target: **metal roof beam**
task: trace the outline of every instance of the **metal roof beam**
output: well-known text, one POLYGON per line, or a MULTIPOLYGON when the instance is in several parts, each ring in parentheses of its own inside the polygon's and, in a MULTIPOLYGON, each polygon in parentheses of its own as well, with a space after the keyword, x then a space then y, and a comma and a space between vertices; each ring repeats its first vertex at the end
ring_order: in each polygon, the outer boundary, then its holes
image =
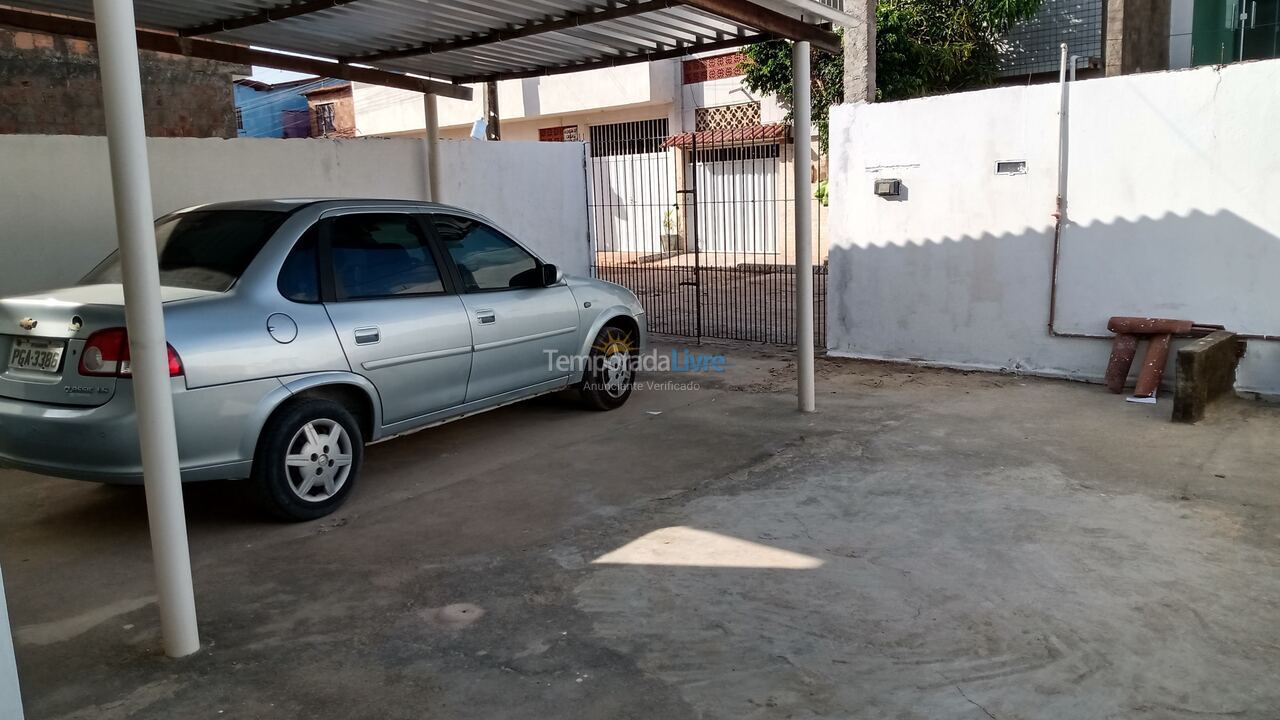
POLYGON ((594 61, 532 70, 454 78, 456 82, 466 84, 554 75, 586 71, 681 57, 696 53, 737 47, 775 38, 772 34, 765 33, 731 37, 723 40, 667 50, 640 53, 594 61))
POLYGON ((357 0, 309 0, 304 2, 279 6, 248 15, 222 19, 200 25, 179 30, 178 34, 183 37, 190 37, 250 27, 321 11, 357 2, 357 0))
MULTIPOLYGON (((238 64, 266 67, 397 88, 464 100, 471 100, 472 90, 464 86, 369 68, 354 67, 320 60, 255 49, 239 45, 180 37, 176 35, 146 30, 137 30, 137 42, 139 49, 238 64)), ((96 40, 96 28, 93 22, 64 17, 0 8, 0 25, 25 30, 96 40)))
POLYGON ((808 41, 814 46, 831 53, 839 54, 841 50, 838 36, 833 32, 745 0, 682 0, 684 4, 712 15, 724 18, 774 36, 794 40, 808 41))
POLYGON ((412 47, 369 54, 345 59, 352 62, 372 62, 446 52, 483 46, 546 33, 559 31, 663 9, 681 4, 679 0, 647 0, 643 2, 633 1, 605 10, 570 14, 558 19, 532 23, 518 28, 497 31, 472 37, 435 42, 412 47))

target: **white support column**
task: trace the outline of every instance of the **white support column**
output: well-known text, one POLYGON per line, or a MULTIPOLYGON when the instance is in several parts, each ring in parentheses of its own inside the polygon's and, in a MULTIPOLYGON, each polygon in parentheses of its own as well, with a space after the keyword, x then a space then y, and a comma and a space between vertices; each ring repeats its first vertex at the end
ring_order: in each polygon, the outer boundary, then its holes
POLYGON ((132 0, 94 0, 95 22, 120 256, 136 409, 164 648, 169 657, 183 657, 199 650, 187 532, 185 521, 161 298, 133 5, 132 0))
POLYGON ((799 41, 793 44, 792 64, 793 72, 794 183, 795 203, 795 228, 796 304, 798 396, 798 408, 803 412, 815 411, 813 256, 811 220, 812 209, 811 106, 810 47, 809 42, 799 41))
POLYGON ((440 187, 440 179, 438 149, 438 141, 439 137, 437 96, 429 93, 424 95, 424 110, 426 137, 427 189, 427 200, 431 202, 443 202, 442 193, 440 187))
POLYGON ((11 632, 3 586, 3 577, 0 573, 0 718, 7 720, 23 720, 23 711, 11 632))

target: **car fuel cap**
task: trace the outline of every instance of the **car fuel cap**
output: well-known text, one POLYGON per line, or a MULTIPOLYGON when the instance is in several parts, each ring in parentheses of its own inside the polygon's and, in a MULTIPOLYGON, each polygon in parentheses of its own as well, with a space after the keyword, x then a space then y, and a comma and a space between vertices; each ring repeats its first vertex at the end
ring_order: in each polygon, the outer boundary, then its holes
POLYGON ((267 329, 271 336, 278 342, 282 344, 287 344, 293 341, 297 337, 298 331, 296 323, 290 316, 280 313, 274 313, 267 320, 267 329))

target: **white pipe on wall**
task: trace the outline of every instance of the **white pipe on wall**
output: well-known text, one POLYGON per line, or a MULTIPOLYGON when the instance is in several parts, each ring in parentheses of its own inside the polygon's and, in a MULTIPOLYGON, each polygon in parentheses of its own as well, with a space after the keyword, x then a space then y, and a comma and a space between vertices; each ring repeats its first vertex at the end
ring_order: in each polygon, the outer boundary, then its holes
POLYGON ((792 47, 793 91, 794 158, 796 266, 797 387, 798 407, 803 412, 815 411, 813 258, 811 218, 812 184, 811 136, 810 47, 808 42, 798 41, 792 47))
POLYGON ((117 232, 123 275, 123 288, 144 481, 165 653, 171 657, 183 657, 199 650, 187 531, 184 512, 162 305, 133 7, 131 0, 93 0, 117 232))

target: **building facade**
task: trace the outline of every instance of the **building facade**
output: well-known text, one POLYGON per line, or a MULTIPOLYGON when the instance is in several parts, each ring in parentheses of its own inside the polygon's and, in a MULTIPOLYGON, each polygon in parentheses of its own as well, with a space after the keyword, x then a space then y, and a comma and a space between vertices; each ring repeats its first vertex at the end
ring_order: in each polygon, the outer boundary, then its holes
POLYGON ((1000 75, 1008 81, 1035 76, 1052 76, 1058 72, 1061 43, 1067 43, 1070 54, 1077 57, 1079 72, 1084 76, 1102 74, 1113 75, 1280 57, 1280 0, 1046 0, 1035 16, 1016 25, 1008 35, 1008 43, 1000 75))
POLYGON ((356 137, 357 132, 352 87, 350 83, 344 81, 336 84, 309 89, 303 93, 308 105, 311 137, 342 138, 356 137))
MULTIPOLYGON (((24 134, 105 135, 105 129, 96 46, 89 41, 48 34, 0 29, 0 134, 24 134)), ((232 87, 233 77, 251 72, 244 66, 145 51, 139 53, 146 129, 149 136, 174 137, 233 137, 237 135, 232 87)))
POLYGON ((305 138, 311 136, 311 113, 305 92, 315 89, 346 84, 343 80, 310 77, 281 83, 267 83, 247 78, 236 79, 234 87, 237 129, 239 137, 305 138))
MULTIPOLYGON (((498 103, 502 141, 586 142, 589 197, 597 262, 604 264, 646 263, 660 265, 692 264, 691 248, 696 244, 703 265, 787 263, 796 254, 787 205, 792 199, 792 144, 785 110, 771 97, 750 92, 742 83, 742 54, 731 51, 578 73, 498 82, 498 103)), ((424 108, 421 94, 356 83, 353 92, 357 134, 363 136, 424 135, 424 108)), ((437 99, 441 139, 470 139, 474 122, 483 117, 482 87, 472 102, 437 99)), ((822 227, 826 213, 815 203, 814 256, 825 257, 822 227)))

